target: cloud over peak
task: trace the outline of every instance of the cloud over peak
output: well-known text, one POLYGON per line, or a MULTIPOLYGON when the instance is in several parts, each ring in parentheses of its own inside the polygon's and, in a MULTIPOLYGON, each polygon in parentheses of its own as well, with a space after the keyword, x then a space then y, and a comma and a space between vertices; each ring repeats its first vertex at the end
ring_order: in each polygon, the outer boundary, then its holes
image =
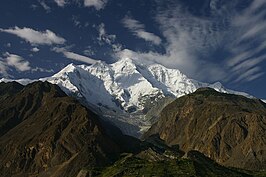
POLYGON ((0 27, 0 31, 3 32, 9 33, 17 36, 25 40, 31 44, 36 45, 46 45, 59 44, 63 44, 67 41, 65 39, 59 36, 58 36, 53 32, 47 29, 48 30, 42 31, 37 31, 33 29, 25 27, 21 28, 17 27, 6 29, 1 29, 0 27))
POLYGON ((93 64, 98 61, 89 57, 85 56, 69 51, 68 50, 67 48, 60 48, 56 47, 52 49, 54 51, 58 53, 62 53, 66 58, 74 60, 83 62, 89 64, 93 64))

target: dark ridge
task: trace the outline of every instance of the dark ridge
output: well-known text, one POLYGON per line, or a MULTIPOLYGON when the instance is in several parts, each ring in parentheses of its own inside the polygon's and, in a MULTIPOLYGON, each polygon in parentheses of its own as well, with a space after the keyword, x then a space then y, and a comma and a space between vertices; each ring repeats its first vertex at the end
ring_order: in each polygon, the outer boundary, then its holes
POLYGON ((5 98, 13 95, 20 91, 24 88, 24 86, 18 83, 13 81, 14 82, 3 83, 5 82, 0 82, 0 99, 5 99, 5 98))
MULTIPOLYGON (((135 144, 137 149, 139 141, 133 138, 122 135, 117 128, 106 123, 104 124, 100 121, 97 115, 83 106, 75 99, 67 96, 58 86, 45 82, 38 81, 30 84, 24 87, 17 92, 5 99, 5 104, 0 104, 0 176, 11 176, 15 175, 24 176, 30 176, 36 174, 47 176, 55 175, 56 176, 76 176, 79 171, 83 168, 91 166, 104 166, 112 163, 118 157, 121 152, 133 152, 135 144)), ((3 88, 10 85, 0 84, 3 88)), ((15 86, 20 86, 14 83, 15 86)))

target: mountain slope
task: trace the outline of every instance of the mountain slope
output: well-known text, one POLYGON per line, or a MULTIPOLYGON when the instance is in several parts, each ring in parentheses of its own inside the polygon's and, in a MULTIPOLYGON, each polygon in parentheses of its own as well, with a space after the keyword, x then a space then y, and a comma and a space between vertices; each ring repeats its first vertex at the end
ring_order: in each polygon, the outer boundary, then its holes
MULTIPOLYGON (((251 97, 247 94, 226 89, 219 83, 209 84, 199 82, 189 78, 176 69, 170 69, 158 64, 145 64, 138 61, 127 58, 124 58, 112 64, 107 64, 100 61, 90 66, 82 65, 74 66, 76 65, 71 64, 67 66, 59 72, 51 77, 38 79, 42 81, 47 81, 53 84, 57 84, 67 94, 76 98, 81 102, 117 125, 124 133, 138 137, 144 131, 152 125, 157 116, 145 117, 145 114, 158 103, 166 103, 169 98, 176 98, 193 92, 200 87, 210 87, 222 93, 232 93, 251 97)), ((17 81, 23 84, 29 83, 33 81, 23 79, 17 81)), ((2 78, 0 81, 5 82, 10 81, 2 78)))
POLYGON ((246 97, 228 94, 223 94, 209 88, 202 88, 191 94, 179 98, 164 108, 157 123, 155 123, 145 135, 145 137, 155 134, 157 134, 170 145, 179 144, 181 150, 187 152, 191 150, 197 150, 221 164, 240 168, 256 170, 266 169, 266 104, 259 100, 246 98, 246 97))
POLYGON ((43 176, 76 176, 83 167, 96 166, 104 166, 111 163, 120 153, 135 146, 134 142, 139 142, 132 138, 123 136, 117 128, 105 124, 99 120, 98 116, 83 106, 76 100, 67 96, 58 86, 45 82, 35 82, 24 87, 16 83, 9 83, 5 84, 1 83, 0 88, 11 88, 1 92, 0 98, 6 104, 0 104, 0 176, 34 176, 38 175, 43 176), (7 93, 10 95, 2 97, 3 93, 7 93), (125 142, 130 141, 131 145, 125 142), (16 91, 9 92, 10 89, 16 91))
POLYGON ((23 177, 30 176, 69 176, 73 177, 92 176, 138 176, 142 175, 149 176, 244 176, 250 176, 245 172, 241 172, 237 169, 229 169, 217 164, 196 151, 191 151, 187 153, 187 157, 183 157, 184 153, 176 146, 169 147, 157 136, 152 136, 143 142, 131 137, 122 135, 120 130, 109 123, 101 120, 97 116, 74 99, 66 95, 58 86, 45 82, 35 82, 25 87, 17 83, 0 83, 1 94, 0 99, 6 104, 0 104, 0 176, 19 176, 23 177), (117 160, 120 155, 121 159, 117 160))

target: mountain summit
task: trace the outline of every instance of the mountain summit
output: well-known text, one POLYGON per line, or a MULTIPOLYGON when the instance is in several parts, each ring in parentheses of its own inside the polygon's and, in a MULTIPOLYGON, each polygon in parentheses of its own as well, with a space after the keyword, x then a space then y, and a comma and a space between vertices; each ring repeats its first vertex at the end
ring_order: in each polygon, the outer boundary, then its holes
MULTIPOLYGON (((176 69, 170 69, 158 64, 145 64, 138 61, 127 58, 124 58, 112 64, 108 64, 100 61, 90 66, 69 64, 59 72, 51 77, 38 79, 42 81, 47 81, 53 84, 57 84, 65 92, 69 95, 77 98, 84 104, 92 108, 97 112, 99 112, 113 122, 124 131, 124 133, 136 136, 136 132, 140 131, 140 128, 146 128, 150 126, 151 122, 147 121, 144 116, 153 105, 166 98, 173 98, 182 96, 193 92, 200 87, 209 87, 224 93, 232 93, 240 95, 250 96, 246 93, 229 90, 223 87, 221 83, 218 82, 213 84, 203 83, 189 78, 176 69), (124 125, 128 123, 131 127, 124 125)), ((16 80, 23 84, 33 81, 27 80, 16 80)), ((8 80, 2 79, 1 81, 6 81, 8 80)))
POLYGON ((142 111, 145 107, 145 99, 152 97, 163 97, 167 96, 178 97, 194 92, 197 88, 204 87, 210 87, 220 92, 227 93, 233 93, 248 96, 247 94, 226 89, 219 83, 210 84, 199 82, 189 78, 176 69, 170 69, 158 64, 143 64, 138 61, 127 58, 124 58, 112 64, 108 64, 100 61, 90 66, 82 65, 74 66, 76 65, 71 64, 67 66, 58 73, 51 77, 43 79, 52 83, 57 84, 66 92, 69 94, 73 94, 85 98, 86 102, 93 105, 110 109, 116 111, 129 112, 142 111))

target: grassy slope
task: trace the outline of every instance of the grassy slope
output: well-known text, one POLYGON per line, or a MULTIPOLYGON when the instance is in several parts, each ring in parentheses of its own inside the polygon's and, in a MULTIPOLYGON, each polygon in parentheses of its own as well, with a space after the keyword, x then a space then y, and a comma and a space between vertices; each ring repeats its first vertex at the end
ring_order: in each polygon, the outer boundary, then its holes
POLYGON ((111 166, 102 169, 98 169, 94 168, 87 171, 91 171, 91 176, 104 177, 136 177, 141 176, 150 177, 154 176, 161 177, 173 177, 177 176, 182 177, 192 177, 190 176, 199 177, 221 177, 225 176, 230 177, 243 177, 256 176, 260 177, 266 174, 261 172, 259 173, 252 173, 248 171, 242 171, 238 169, 230 169, 219 165, 213 161, 206 160, 205 157, 203 160, 201 157, 196 160, 193 160, 188 158, 184 158, 170 159, 158 161, 150 161, 137 156, 132 154, 123 154, 120 159, 111 166))

